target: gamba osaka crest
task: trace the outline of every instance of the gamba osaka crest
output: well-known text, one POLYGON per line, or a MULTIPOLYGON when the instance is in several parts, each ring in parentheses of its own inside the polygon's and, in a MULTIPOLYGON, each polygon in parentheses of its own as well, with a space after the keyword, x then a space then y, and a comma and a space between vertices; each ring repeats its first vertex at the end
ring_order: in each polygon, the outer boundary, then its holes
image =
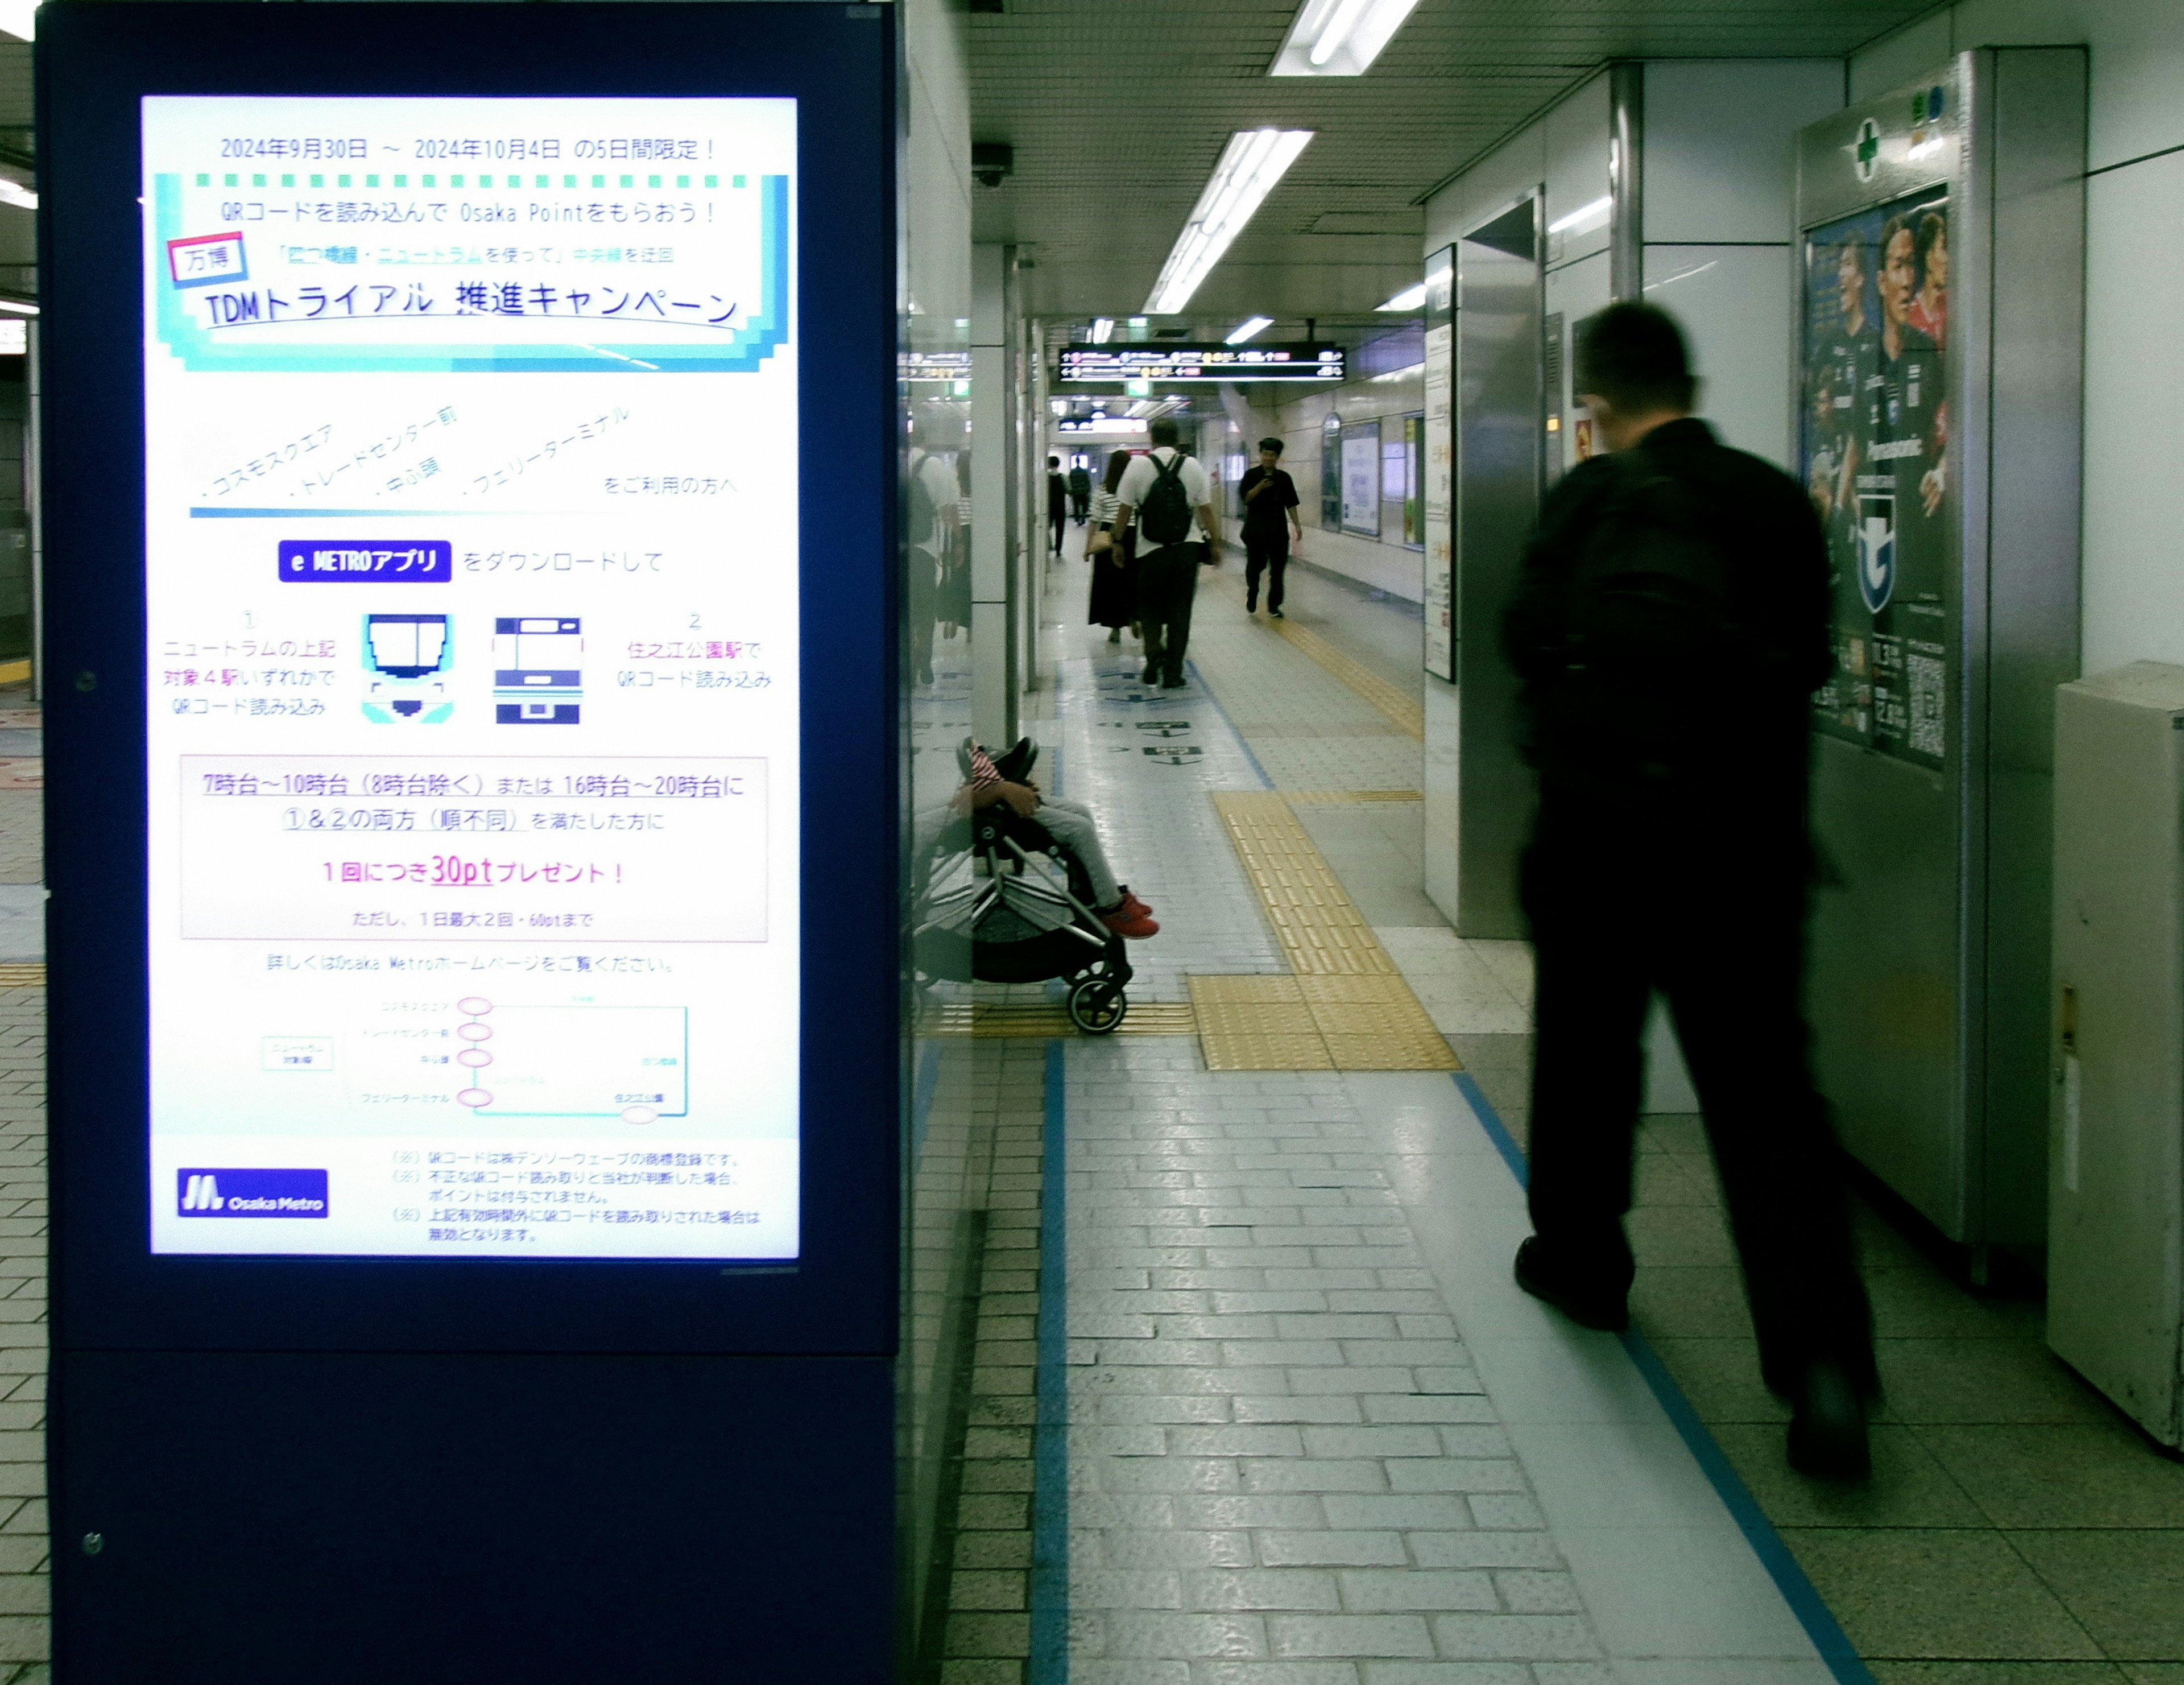
POLYGON ((1869 612, 1878 614, 1892 599, 1897 577, 1897 559, 1895 498, 1894 494, 1861 494, 1858 498, 1858 523, 1857 532, 1858 574, 1861 596, 1869 612))

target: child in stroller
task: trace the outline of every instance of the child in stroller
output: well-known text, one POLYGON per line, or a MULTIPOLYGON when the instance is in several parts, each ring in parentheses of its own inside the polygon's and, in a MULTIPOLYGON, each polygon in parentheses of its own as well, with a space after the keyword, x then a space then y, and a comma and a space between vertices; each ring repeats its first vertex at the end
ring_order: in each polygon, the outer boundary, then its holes
POLYGON ((929 977, 963 981, 1029 982, 1059 977, 1072 984, 1067 1003, 1072 1022, 1091 1034, 1117 1028, 1128 1008, 1123 989, 1132 974, 1123 940, 1146 938, 1158 931, 1149 907, 1112 879, 1090 814, 1079 806, 1045 801, 1028 778, 1037 747, 1024 739, 997 760, 967 739, 957 751, 965 784, 948 805, 918 816, 914 866, 922 918, 913 935, 919 968, 929 977))

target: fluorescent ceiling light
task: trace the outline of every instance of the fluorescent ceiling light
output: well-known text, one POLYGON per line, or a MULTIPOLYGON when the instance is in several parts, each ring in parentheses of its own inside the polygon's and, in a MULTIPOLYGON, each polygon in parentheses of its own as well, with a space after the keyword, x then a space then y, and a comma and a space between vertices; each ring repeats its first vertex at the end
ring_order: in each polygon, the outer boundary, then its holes
POLYGON ((1226 338, 1225 343, 1233 345, 1248 342, 1273 324, 1274 319, 1262 315, 1255 315, 1238 326, 1226 338))
POLYGON ((35 191, 4 176, 0 176, 0 202, 34 211, 38 206, 38 195, 35 191))
POLYGON ((1274 75, 1361 75, 1369 68, 1417 4, 1417 0, 1303 0, 1290 32, 1268 72, 1274 75))
POLYGON ((34 303, 0 298, 0 311, 12 312, 25 315, 37 315, 40 312, 40 306, 34 303))
POLYGON ((1417 310, 1424 305, 1427 293, 1427 282, 1422 282, 1397 293, 1376 308, 1381 312, 1406 312, 1417 310))
POLYGON ((1612 196, 1604 196, 1568 214, 1548 225, 1546 232, 1551 235, 1596 226, 1606 220, 1613 208, 1612 196))
POLYGON ((1113 318, 1095 318, 1091 325, 1089 338, 1090 343, 1097 344, 1110 343, 1116 325, 1113 318))
POLYGON ((38 0, 0 0, 0 32, 25 42, 33 41, 35 35, 35 20, 38 0))
POLYGON ((1234 133, 1169 255, 1144 309, 1148 315, 1178 314, 1272 189, 1314 135, 1312 131, 1265 128, 1234 133))
POLYGON ((1133 328, 1143 328, 1148 325, 1148 318, 1144 315, 1137 315, 1128 318, 1128 326, 1133 328))

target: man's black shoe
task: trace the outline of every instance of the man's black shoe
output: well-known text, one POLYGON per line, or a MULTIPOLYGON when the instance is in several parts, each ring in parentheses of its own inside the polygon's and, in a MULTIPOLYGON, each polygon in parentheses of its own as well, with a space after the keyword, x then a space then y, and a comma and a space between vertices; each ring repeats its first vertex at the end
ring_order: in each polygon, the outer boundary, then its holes
POLYGON ((1268 611, 1271 618, 1277 619, 1285 618, 1282 610, 1279 607, 1270 607, 1268 611))
POLYGON ((1149 664, 1144 670, 1141 675, 1141 683, 1147 684, 1154 684, 1159 683, 1160 676, 1157 667, 1149 664))
POLYGON ((1256 593, 1247 593, 1246 605, 1247 613, 1256 613, 1257 601, 1256 593))
POLYGON ((1172 689, 1184 688, 1187 682, 1184 678, 1177 677, 1167 678, 1162 681, 1162 689, 1172 689))
POLYGON ((1523 1290, 1552 1306, 1582 1326, 1600 1331, 1621 1332, 1628 1327, 1627 1293, 1580 1290, 1556 1280, 1543 1268, 1543 1254, 1538 1237, 1531 1236, 1522 1242, 1514 1260, 1514 1278, 1523 1290))
POLYGON ((1869 1478, 1872 1469, 1865 1404, 1841 1366, 1830 1361, 1812 1364, 1791 1400, 1793 1413, 1787 1436, 1787 1459, 1796 1470, 1813 1478, 1844 1482, 1860 1482, 1869 1478))

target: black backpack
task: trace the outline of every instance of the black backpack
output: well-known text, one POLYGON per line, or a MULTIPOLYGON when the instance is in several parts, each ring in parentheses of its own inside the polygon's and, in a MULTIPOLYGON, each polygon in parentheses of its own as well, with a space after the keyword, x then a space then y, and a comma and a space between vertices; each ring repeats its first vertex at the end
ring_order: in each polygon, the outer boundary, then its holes
POLYGON ((1150 550, 1179 543, 1188 538, 1193 530, 1195 514, 1179 472, 1185 460, 1178 450, 1168 462, 1162 464, 1156 456, 1150 458, 1156 469, 1156 482, 1145 496, 1138 516, 1139 528, 1150 550))
POLYGON ((1555 758, 1588 763, 1598 771, 1641 778, 1666 777, 1719 756, 1718 708, 1736 708, 1737 674, 1761 664, 1738 612, 1732 565, 1705 506, 1692 488, 1641 460, 1618 460, 1614 482, 1605 495, 1563 585, 1562 658, 1551 711, 1555 758))

